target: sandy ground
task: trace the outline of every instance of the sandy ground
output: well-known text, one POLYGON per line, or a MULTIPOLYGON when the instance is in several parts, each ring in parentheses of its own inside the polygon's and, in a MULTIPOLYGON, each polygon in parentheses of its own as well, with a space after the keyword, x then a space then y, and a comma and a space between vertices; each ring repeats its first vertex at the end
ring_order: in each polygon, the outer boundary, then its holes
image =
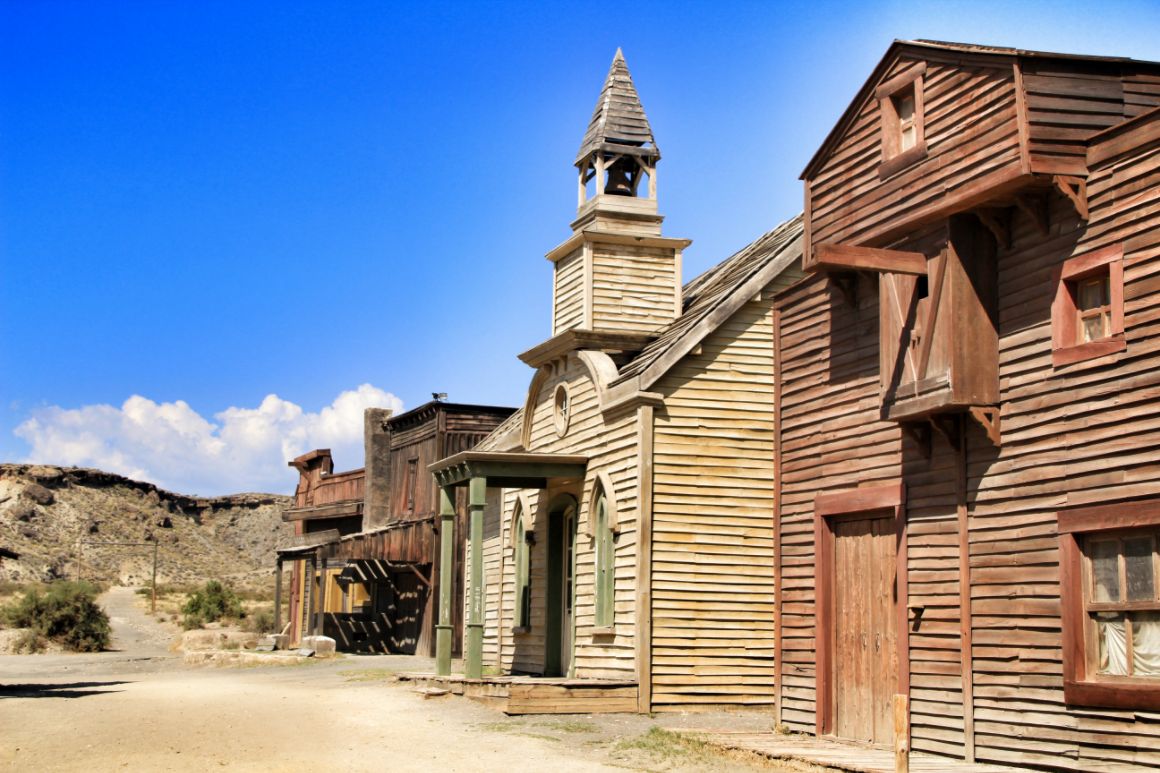
POLYGON ((394 656, 339 658, 300 665, 241 668, 187 667, 170 648, 175 633, 137 610, 132 590, 117 588, 101 599, 114 624, 113 651, 94 655, 0 655, 0 768, 13 770, 105 771, 110 770, 199 771, 211 769, 278 771, 325 769, 352 771, 586 771, 621 770, 712 771, 770 769, 763 763, 699 751, 655 749, 643 737, 655 725, 742 729, 767 727, 768 718, 757 714, 666 716, 656 719, 635 715, 509 718, 475 702, 451 696, 425 698, 390 677, 393 672, 429 668, 425 660, 394 656))

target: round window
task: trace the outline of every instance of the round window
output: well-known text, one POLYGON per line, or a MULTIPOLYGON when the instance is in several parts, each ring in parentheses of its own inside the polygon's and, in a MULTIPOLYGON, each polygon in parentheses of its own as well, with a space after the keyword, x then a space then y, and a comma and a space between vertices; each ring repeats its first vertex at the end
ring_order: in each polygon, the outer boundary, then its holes
POLYGON ((566 432, 568 428, 570 415, 570 394, 566 383, 561 383, 557 385, 554 395, 553 415, 556 432, 559 436, 563 436, 566 432))

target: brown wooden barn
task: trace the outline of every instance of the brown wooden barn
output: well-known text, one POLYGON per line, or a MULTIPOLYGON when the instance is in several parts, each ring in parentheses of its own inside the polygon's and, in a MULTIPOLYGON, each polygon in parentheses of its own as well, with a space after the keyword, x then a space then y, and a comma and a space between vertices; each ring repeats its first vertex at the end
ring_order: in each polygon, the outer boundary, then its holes
MULTIPOLYGON (((773 701, 773 306, 776 293, 801 278, 801 220, 795 217, 688 284, 681 283, 681 252, 690 242, 662 235, 654 179, 660 153, 622 55, 617 52, 576 160, 580 184, 579 206, 570 237, 546 255, 553 270, 551 337, 519 356, 534 370, 524 408, 473 451, 452 455, 431 466, 447 493, 448 529, 456 490, 469 490, 471 511, 465 673, 480 678, 485 666, 502 674, 464 687, 502 700, 509 713, 678 710, 744 706, 769 708, 773 701)), ((439 669, 450 673, 450 652, 442 648, 439 669)))
POLYGON ((796 730, 876 743, 892 742, 892 696, 907 696, 911 747, 962 758, 1088 771, 1160 768, 1160 216, 1160 64, 929 42, 896 42, 888 51, 805 170, 805 264, 812 274, 775 301, 776 413, 776 721, 796 730))
MULTIPOLYGON (((291 642, 297 644, 303 636, 319 633, 334 637, 341 651, 370 651, 433 655, 439 581, 440 538, 435 523, 438 492, 425 466, 447 454, 469 449, 513 413, 514 409, 451 403, 436 400, 394 417, 382 409, 367 409, 365 421, 366 467, 334 475, 329 450, 313 451, 289 463, 301 471, 294 506, 285 510, 284 519, 296 524, 296 543, 278 550, 279 572, 284 562, 293 562, 290 604, 291 642)), ((452 577, 454 595, 462 594, 462 570, 452 577)), ((456 616, 454 650, 459 651, 462 625, 456 616)), ((453 549, 462 567, 462 537, 453 549)), ((459 503, 460 520, 466 512, 465 503, 459 503)))

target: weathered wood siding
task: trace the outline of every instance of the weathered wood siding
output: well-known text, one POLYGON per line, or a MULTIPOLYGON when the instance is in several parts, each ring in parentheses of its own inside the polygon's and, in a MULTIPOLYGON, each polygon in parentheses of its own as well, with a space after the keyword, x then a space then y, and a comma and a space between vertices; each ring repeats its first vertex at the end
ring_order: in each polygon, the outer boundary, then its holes
POLYGON ((773 409, 772 297, 795 272, 786 272, 781 280, 768 286, 759 299, 748 302, 703 342, 699 352, 686 357, 656 385, 665 406, 656 410, 654 445, 652 592, 652 702, 656 710, 738 705, 764 706, 774 702, 773 655, 773 409))
MULTIPOLYGON (((831 154, 807 180, 807 228, 811 232, 810 244, 881 244, 897 226, 928 210, 946 206, 964 191, 1021 171, 1020 145, 1013 66, 1007 61, 965 66, 933 55, 926 59, 923 90, 926 157, 881 181, 878 167, 883 161, 880 108, 872 92, 831 154), (970 109, 971 121, 963 121, 965 109, 970 109)), ((917 62, 904 56, 885 72, 883 83, 917 62)))
POLYGON ((613 251, 597 244, 593 248, 592 326, 594 330, 610 330, 649 333, 656 331, 673 320, 677 312, 678 272, 672 251, 664 249, 616 247, 613 251))
POLYGON ((1022 64, 1029 128, 1029 148, 1032 171, 1047 174, 1086 175, 1086 139, 1097 131, 1110 127, 1160 104, 1160 69, 1138 63, 1078 64, 1049 60, 1025 59, 1022 64))
POLYGON ((776 307, 781 311, 780 340, 782 365, 778 386, 782 426, 778 484, 780 488, 780 608, 781 654, 780 717, 793 730, 813 733, 815 725, 816 685, 814 498, 817 494, 897 481, 901 470, 899 425, 879 419, 878 316, 878 283, 866 277, 859 278, 856 308, 823 276, 811 276, 777 298, 776 307))
POLYGON ((1057 513, 1070 507, 1160 496, 1160 354, 1160 149, 1155 144, 1092 170, 1088 180, 1090 220, 1083 225, 1067 198, 1051 193, 1047 235, 1022 211, 1012 213, 1012 244, 998 251, 1002 445, 997 449, 975 423, 965 420, 967 575, 959 571, 960 539, 954 480, 960 456, 935 432, 928 457, 894 425, 878 419, 876 284, 861 280, 856 310, 821 276, 804 281, 780 300, 783 367, 778 390, 784 427, 780 464, 782 720, 795 729, 812 732, 815 719, 813 498, 819 492, 902 479, 906 489, 909 606, 915 611, 908 626, 912 748, 960 757, 971 745, 978 760, 1076 770, 1135 770, 1160 766, 1160 713, 1066 706, 1063 691, 1057 513), (1117 243, 1124 248, 1126 352, 1053 368, 1051 318, 1055 271, 1066 259, 1117 243), (964 618, 973 644, 964 681, 961 654, 964 618), (959 600, 966 582, 970 610, 959 600))
POLYGON ((535 673, 544 670, 547 600, 548 503, 565 493, 578 499, 579 534, 576 541, 576 582, 574 666, 576 678, 635 678, 634 634, 635 624, 636 478, 635 413, 630 413, 606 423, 599 409, 597 392, 587 369, 575 355, 569 355, 552 376, 542 381, 533 404, 530 452, 583 454, 589 456, 588 472, 582 486, 525 491, 534 515, 533 526, 538 539, 531 551, 530 570, 532 589, 531 627, 527 633, 513 634, 514 586, 514 551, 511 545, 512 516, 518 490, 510 490, 505 497, 499 535, 503 556, 503 614, 496 637, 502 642, 501 664, 504 669, 535 673), (620 532, 616 539, 616 563, 614 635, 593 635, 594 617, 595 543, 587 531, 594 479, 602 471, 608 474, 614 486, 620 532), (557 435, 553 420, 553 400, 556 386, 563 381, 569 385, 571 413, 568 431, 562 438, 557 435))
POLYGON ((1059 596, 1060 581, 1056 512, 1069 507, 1160 495, 1160 400, 1156 399, 1160 378, 1160 281, 1160 148, 1154 147, 1091 172, 1088 189, 1091 218, 1082 230, 1069 204, 1059 196, 1052 198, 1051 233, 1045 240, 1024 217, 1018 218, 1015 243, 1000 258, 1001 375, 1003 391, 1003 446, 999 454, 981 447, 969 457, 969 489, 975 498, 971 514, 972 601, 975 608, 975 706, 977 755, 982 759, 1063 767, 1075 770, 1160 767, 1160 713, 1067 707, 1063 704, 1059 596), (1053 272, 1062 260, 1111 244, 1123 244, 1126 351, 1094 361, 1052 369, 1050 310, 1053 272))
POLYGON ((585 315, 585 287, 586 283, 585 272, 584 249, 579 249, 556 262, 554 270, 554 286, 553 335, 572 329, 584 327, 585 315))

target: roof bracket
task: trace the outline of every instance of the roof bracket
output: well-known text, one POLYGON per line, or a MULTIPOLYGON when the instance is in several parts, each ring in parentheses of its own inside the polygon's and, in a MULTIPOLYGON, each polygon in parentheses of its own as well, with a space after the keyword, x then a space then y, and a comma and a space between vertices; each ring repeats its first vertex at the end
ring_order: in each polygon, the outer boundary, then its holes
POLYGON ((1002 249, 1010 248, 1011 242, 1011 209, 1005 208, 980 208, 975 210, 975 214, 982 223, 993 235, 998 246, 1002 249))
POLYGON ((1001 426, 1000 409, 995 406, 971 406, 969 410, 970 415, 980 424, 995 447, 1001 447, 1001 426))
POLYGON ((835 286, 841 292, 847 303, 852 308, 857 308, 858 304, 858 279, 857 272, 849 271, 851 272, 832 272, 827 274, 831 284, 835 286))
POLYGON ((1049 213, 1047 197, 1042 194, 1034 194, 1027 193, 1014 196, 1015 206, 1032 220, 1041 236, 1047 236, 1049 232, 1049 213))
POLYGON ((925 422, 901 422, 900 426, 904 433, 914 441, 922 458, 929 460, 932 455, 932 428, 930 424, 925 422))
POLYGON ((1062 175, 1056 175, 1051 178, 1053 183, 1059 191, 1071 200, 1080 219, 1086 222, 1089 218, 1088 200, 1085 180, 1079 177, 1062 175))

